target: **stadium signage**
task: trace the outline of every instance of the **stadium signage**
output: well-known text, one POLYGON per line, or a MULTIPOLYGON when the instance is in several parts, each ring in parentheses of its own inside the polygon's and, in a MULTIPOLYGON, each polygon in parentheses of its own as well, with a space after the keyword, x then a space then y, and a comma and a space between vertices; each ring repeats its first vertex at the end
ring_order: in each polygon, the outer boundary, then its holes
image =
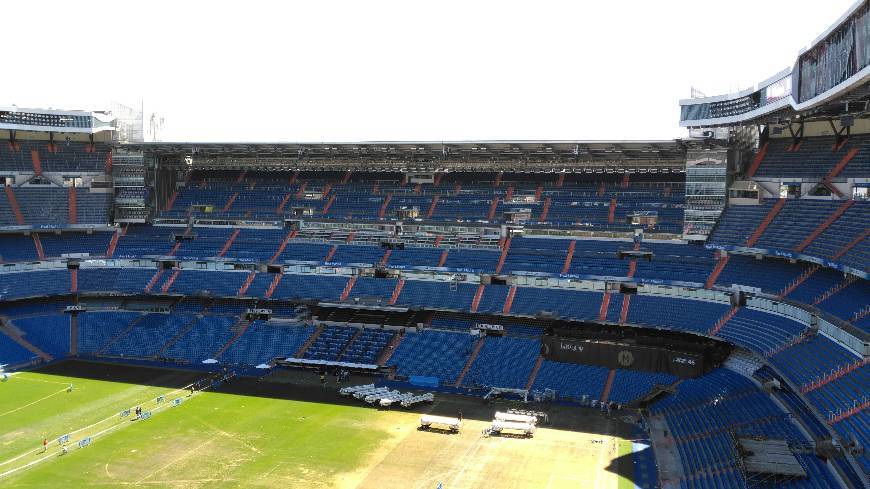
POLYGON ((545 359, 561 362, 603 366, 609 368, 618 368, 643 371, 668 373, 683 378, 703 375, 705 365, 703 356, 670 350, 664 347, 648 346, 545 336, 542 340, 541 352, 545 359))
POLYGON ((813 256, 801 254, 779 249, 765 249, 713 244, 706 244, 704 248, 722 250, 732 252, 748 254, 757 254, 803 261, 820 265, 854 275, 860 278, 867 279, 870 277, 866 271, 860 270, 832 261, 813 256))
POLYGON ((476 329, 482 330, 501 331, 505 329, 503 325, 494 324, 480 323, 476 323, 474 327, 476 329))

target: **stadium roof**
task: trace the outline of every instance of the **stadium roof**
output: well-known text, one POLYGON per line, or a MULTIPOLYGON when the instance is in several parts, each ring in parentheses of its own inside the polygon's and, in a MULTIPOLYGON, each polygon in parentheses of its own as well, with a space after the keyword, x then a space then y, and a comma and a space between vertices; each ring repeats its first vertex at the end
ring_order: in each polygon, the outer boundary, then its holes
POLYGON ((319 168, 325 166, 352 166, 358 170, 367 166, 373 169, 407 170, 407 164, 413 164, 414 169, 427 169, 532 171, 545 171, 557 168, 621 165, 633 162, 647 166, 661 167, 684 166, 687 143, 681 140, 591 141, 527 141, 382 141, 360 142, 286 143, 252 143, 236 142, 214 143, 179 142, 158 142, 123 145, 125 149, 140 150, 147 154, 159 157, 166 163, 179 162, 190 156, 194 166, 213 168, 290 168, 303 169, 310 164, 319 168))

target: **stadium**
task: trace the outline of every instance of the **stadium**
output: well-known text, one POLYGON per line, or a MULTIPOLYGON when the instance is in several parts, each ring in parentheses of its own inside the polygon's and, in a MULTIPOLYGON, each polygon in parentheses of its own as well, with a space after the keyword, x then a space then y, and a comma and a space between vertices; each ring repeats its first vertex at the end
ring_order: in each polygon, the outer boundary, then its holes
POLYGON ((395 141, 343 143, 145 142, 141 112, 120 105, 104 111, 0 108, 0 488, 68 487, 607 488, 870 488, 870 108, 870 2, 857 2, 795 59, 792 67, 737 93, 679 100, 680 124, 689 136, 675 140, 395 141))

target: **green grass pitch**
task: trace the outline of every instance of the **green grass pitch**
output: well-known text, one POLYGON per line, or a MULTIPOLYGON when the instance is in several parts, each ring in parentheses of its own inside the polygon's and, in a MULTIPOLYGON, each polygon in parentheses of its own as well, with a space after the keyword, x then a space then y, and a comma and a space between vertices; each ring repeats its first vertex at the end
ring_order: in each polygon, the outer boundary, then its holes
POLYGON ((154 400, 159 395, 169 392, 171 388, 76 378, 30 372, 13 375, 0 388, 0 473, 47 456, 45 461, 0 479, 0 488, 85 487, 331 487, 345 474, 353 472, 388 435, 385 418, 390 414, 367 408, 205 392, 186 399, 179 407, 164 408, 145 421, 124 421, 117 415, 123 409, 154 400), (89 431, 119 423, 123 425, 106 434, 94 437, 91 444, 83 448, 72 447, 66 455, 54 455, 60 448, 54 440, 60 435, 106 418, 113 419, 89 431), (20 456, 34 449, 40 452, 43 438, 49 438, 49 451, 20 456), (75 386, 71 393, 64 391, 70 382, 75 386))

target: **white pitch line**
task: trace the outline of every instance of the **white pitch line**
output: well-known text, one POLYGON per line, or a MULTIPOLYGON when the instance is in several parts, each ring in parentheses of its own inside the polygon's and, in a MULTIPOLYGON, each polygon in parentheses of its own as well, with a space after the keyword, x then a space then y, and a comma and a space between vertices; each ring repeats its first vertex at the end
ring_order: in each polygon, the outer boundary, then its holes
POLYGON ((195 452, 207 445, 214 442, 215 438, 212 438, 183 454, 162 467, 152 472, 139 480, 134 484, 138 484, 136 485, 143 483, 147 479, 166 469, 191 455, 195 452))
POLYGON ((59 391, 27 404, 1 414, 0 413, 0 417, 10 414, 14 413, 21 410, 60 394, 67 392, 67 389, 62 389, 64 390, 59 391))
POLYGON ((12 378, 15 378, 19 381, 39 382, 60 385, 70 385, 70 382, 63 382, 32 378, 27 376, 23 376, 24 372, 11 372, 7 374, 12 378))

